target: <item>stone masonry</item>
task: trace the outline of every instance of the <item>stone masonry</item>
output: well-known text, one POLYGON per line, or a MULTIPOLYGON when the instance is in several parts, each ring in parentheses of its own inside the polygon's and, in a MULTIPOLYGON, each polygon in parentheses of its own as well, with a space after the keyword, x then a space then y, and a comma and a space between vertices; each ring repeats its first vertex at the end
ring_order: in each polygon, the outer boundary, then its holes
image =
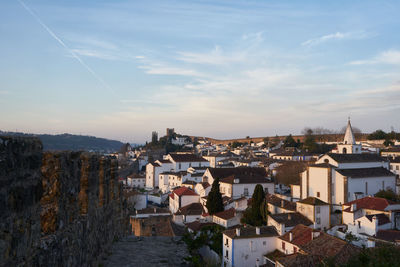
POLYGON ((115 160, 92 153, 80 152, 42 152, 42 145, 39 139, 33 138, 0 137, 0 266, 97 266, 101 259, 111 248, 112 243, 124 235, 128 227, 125 204, 122 195, 122 189, 117 176, 117 164, 115 160))

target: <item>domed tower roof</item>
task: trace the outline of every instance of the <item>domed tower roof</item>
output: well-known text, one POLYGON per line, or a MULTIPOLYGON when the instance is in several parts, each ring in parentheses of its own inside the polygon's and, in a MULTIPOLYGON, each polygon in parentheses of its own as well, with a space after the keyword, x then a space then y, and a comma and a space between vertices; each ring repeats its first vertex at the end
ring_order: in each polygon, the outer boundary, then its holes
POLYGON ((344 144, 356 144, 355 139, 351 125, 350 120, 350 118, 349 117, 347 127, 345 133, 344 140, 344 144))

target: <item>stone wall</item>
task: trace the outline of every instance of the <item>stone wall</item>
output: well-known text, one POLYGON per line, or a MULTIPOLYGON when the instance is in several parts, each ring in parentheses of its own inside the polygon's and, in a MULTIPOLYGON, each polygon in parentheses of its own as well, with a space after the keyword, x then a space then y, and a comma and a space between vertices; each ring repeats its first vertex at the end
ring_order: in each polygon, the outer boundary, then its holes
POLYGON ((122 196, 122 188, 118 181, 117 172, 118 168, 115 160, 91 153, 81 152, 42 152, 42 146, 39 140, 34 138, 18 138, 0 137, 0 265, 9 266, 15 265, 38 266, 97 266, 102 257, 110 248, 112 243, 126 233, 128 224, 126 213, 125 202, 122 196))

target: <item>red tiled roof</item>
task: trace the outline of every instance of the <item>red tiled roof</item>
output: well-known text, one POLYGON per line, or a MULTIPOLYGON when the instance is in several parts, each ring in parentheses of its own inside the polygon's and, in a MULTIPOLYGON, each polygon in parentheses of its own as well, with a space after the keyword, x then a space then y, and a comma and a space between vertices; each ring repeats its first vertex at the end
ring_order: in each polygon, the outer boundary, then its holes
POLYGON ((235 217, 235 210, 234 208, 230 208, 230 209, 219 212, 214 214, 213 216, 215 216, 221 218, 225 220, 228 220, 235 217))
POLYGON ((178 196, 188 195, 192 195, 196 196, 199 194, 197 194, 192 190, 186 187, 181 187, 179 188, 174 190, 173 193, 174 194, 176 194, 178 196))
POLYGON ((352 204, 356 204, 356 208, 357 210, 361 209, 365 209, 378 210, 384 211, 387 206, 389 205, 396 204, 400 204, 383 198, 375 197, 365 197, 360 199, 349 202, 344 204, 344 206, 351 206, 344 210, 346 212, 350 212, 350 209, 352 204))
POLYGON ((300 224, 296 226, 291 230, 280 237, 283 240, 291 243, 297 246, 301 246, 306 244, 312 240, 312 235, 313 229, 302 224, 300 224), (292 241, 290 241, 290 233, 292 233, 292 241))

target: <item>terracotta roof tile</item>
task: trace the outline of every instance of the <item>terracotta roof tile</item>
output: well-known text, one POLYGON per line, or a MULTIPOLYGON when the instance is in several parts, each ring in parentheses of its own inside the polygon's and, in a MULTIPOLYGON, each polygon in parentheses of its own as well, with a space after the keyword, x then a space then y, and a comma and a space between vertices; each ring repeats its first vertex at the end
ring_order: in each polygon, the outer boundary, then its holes
POLYGON ((303 224, 308 226, 313 224, 313 222, 306 217, 301 214, 297 212, 293 212, 295 213, 288 213, 272 214, 267 216, 271 217, 274 220, 280 224, 285 224, 285 227, 293 227, 299 224, 303 224))
POLYGON ((176 196, 191 195, 197 195, 195 196, 199 195, 192 190, 186 187, 181 187, 179 188, 174 190, 172 193, 178 195, 176 196))
POLYGON ((349 169, 337 169, 335 170, 341 174, 341 175, 353 178, 359 178, 378 177, 388 177, 392 176, 395 177, 395 174, 388 170, 388 169, 381 167, 377 167, 379 168, 369 168, 349 169))
POLYGON ((298 224, 300 225, 297 225, 291 230, 280 237, 283 240, 291 243, 297 246, 301 247, 301 246, 306 244, 312 240, 312 235, 313 229, 302 224, 298 224), (290 233, 292 233, 292 241, 290 241, 290 233))
POLYGON ((260 235, 256 235, 256 227, 250 226, 246 226, 248 227, 240 227, 240 236, 236 236, 236 229, 229 229, 224 231, 223 233, 229 237, 232 238, 251 238, 264 237, 268 237, 279 236, 277 232, 276 231, 275 227, 271 226, 264 226, 260 227, 260 235))
POLYGON ((221 218, 225 220, 228 220, 234 218, 236 216, 236 212, 234 208, 230 208, 230 209, 219 212, 214 214, 213 216, 215 216, 221 218))
POLYGON ((315 197, 308 197, 302 200, 298 201, 300 203, 312 205, 329 205, 329 204, 315 197))
POLYGON ((356 204, 356 210, 363 209, 367 209, 384 211, 387 206, 395 204, 400 204, 383 198, 373 197, 365 197, 360 199, 349 202, 344 204, 344 206, 350 206, 346 209, 343 210, 346 212, 350 212, 350 208, 351 206, 352 204, 356 204))

